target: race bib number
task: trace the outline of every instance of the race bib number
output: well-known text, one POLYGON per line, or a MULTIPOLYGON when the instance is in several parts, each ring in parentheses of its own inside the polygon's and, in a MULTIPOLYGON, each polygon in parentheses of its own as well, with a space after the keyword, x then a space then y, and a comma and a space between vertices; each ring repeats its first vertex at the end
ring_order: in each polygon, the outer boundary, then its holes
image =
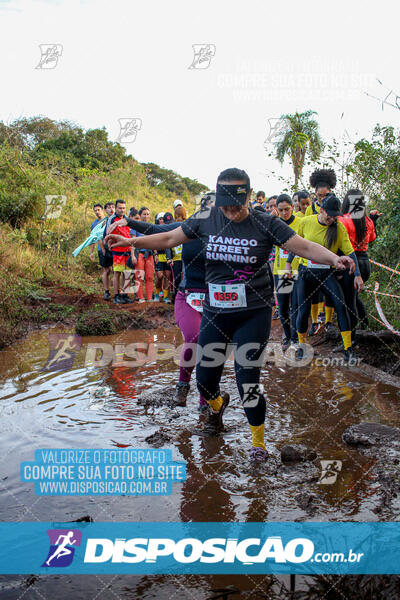
POLYGON ((239 308, 247 306, 245 287, 245 284, 218 285, 220 284, 208 284, 209 288, 209 300, 211 306, 219 308, 239 308))
POLYGON ((186 300, 190 307, 199 312, 203 312, 203 304, 205 296, 205 293, 196 293, 192 292, 194 293, 189 293, 186 298, 186 300))
POLYGON ((309 259, 307 261, 307 267, 309 268, 326 269, 330 269, 330 265, 322 264, 316 262, 309 259))

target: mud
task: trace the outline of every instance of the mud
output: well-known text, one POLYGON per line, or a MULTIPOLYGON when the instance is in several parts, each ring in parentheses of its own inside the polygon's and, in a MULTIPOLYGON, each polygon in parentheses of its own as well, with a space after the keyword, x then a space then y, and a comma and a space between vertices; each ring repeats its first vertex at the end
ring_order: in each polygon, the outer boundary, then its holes
MULTIPOLYGON (((2 462, 3 493, 0 500, 0 519, 7 520, 72 521, 84 515, 95 521, 273 521, 370 521, 399 519, 399 458, 397 448, 397 432, 400 427, 400 398, 397 388, 355 368, 318 367, 312 364, 304 368, 269 366, 263 369, 261 381, 267 393, 266 444, 270 456, 266 463, 255 465, 249 459, 250 435, 234 380, 233 362, 228 361, 222 379, 222 390, 231 393, 231 402, 224 416, 225 432, 217 438, 200 437, 192 432, 201 420, 198 410, 198 396, 193 378, 186 407, 170 409, 168 405, 174 391, 179 369, 171 359, 131 368, 113 362, 103 367, 86 366, 85 357, 89 343, 107 343, 110 347, 142 341, 181 344, 180 330, 170 325, 153 329, 137 329, 99 337, 83 337, 81 349, 75 353, 70 369, 46 371, 45 365, 49 355, 49 331, 35 332, 1 353, 0 369, 2 462), (35 497, 32 485, 19 482, 20 461, 32 460, 34 449, 41 448, 130 448, 164 447, 173 449, 174 460, 186 460, 188 477, 184 484, 174 484, 172 495, 166 498, 114 497, 35 497), (375 423, 382 426, 369 431, 357 427, 363 423, 375 423), (346 432, 352 434, 353 446, 345 442, 346 432), (369 445, 360 444, 367 434, 369 445)), ((33 597, 82 598, 172 598, 174 594, 186 600, 205 600, 215 594, 212 590, 233 586, 250 597, 289 598, 289 578, 230 576, 167 577, 155 576, 102 577, 103 584, 95 577, 40 577, 28 587, 33 597)), ((1 597, 17 600, 26 588, 27 577, 0 577, 1 597)), ((318 588, 327 578, 296 578, 296 591, 318 588)), ((390 588, 392 580, 387 578, 378 584, 390 588)), ((273 338, 278 339, 280 329, 274 325, 273 338)), ((339 597, 325 590, 326 598, 339 597)), ((343 583, 350 578, 339 578, 335 584, 343 583)), ((51 333, 66 331, 52 328, 51 333)), ((323 343, 317 350, 325 352, 323 343)))
POLYGON ((370 471, 370 476, 376 483, 377 494, 379 499, 374 508, 375 513, 380 515, 385 514, 395 521, 400 515, 400 480, 399 476, 400 456, 400 429, 378 423, 368 422, 354 425, 345 430, 342 437, 344 442, 356 448, 363 455, 375 459, 370 471))
POLYGON ((311 461, 316 459, 317 455, 315 451, 301 444, 294 444, 292 445, 287 445, 281 448, 281 458, 282 462, 294 462, 311 461))

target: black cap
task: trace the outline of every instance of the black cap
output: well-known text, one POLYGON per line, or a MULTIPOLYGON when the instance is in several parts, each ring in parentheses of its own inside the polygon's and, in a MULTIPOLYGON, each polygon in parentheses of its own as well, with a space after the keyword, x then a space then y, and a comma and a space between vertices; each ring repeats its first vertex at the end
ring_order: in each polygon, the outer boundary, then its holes
POLYGON ((341 215, 341 204, 339 199, 333 194, 329 194, 321 201, 321 208, 323 208, 329 216, 334 217, 341 215))
POLYGON ((217 183, 216 192, 216 200, 215 205, 216 207, 225 206, 230 206, 234 205, 238 206, 242 206, 245 204, 248 192, 250 191, 250 187, 247 183, 237 184, 228 184, 230 183, 223 184, 217 183))

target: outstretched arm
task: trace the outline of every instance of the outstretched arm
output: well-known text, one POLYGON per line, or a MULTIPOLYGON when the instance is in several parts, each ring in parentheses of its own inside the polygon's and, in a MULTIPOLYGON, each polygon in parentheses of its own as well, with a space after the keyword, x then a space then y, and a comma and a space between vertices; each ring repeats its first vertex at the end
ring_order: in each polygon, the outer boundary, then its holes
POLYGON ((167 224, 159 225, 144 222, 140 221, 136 221, 132 219, 126 219, 128 226, 138 232, 146 235, 150 235, 158 233, 161 233, 175 229, 179 228, 181 224, 176 222, 167 224))
POLYGON ((320 244, 306 240, 295 233, 283 246, 284 248, 295 255, 310 259, 318 263, 324 264, 328 264, 338 269, 343 269, 350 268, 350 272, 353 273, 355 268, 354 261, 348 256, 338 256, 320 244))
POLYGON ((127 238, 114 234, 108 234, 106 237, 106 241, 110 248, 117 247, 131 246, 154 250, 161 250, 167 248, 171 248, 180 245, 180 244, 193 241, 185 235, 181 227, 180 226, 174 230, 147 236, 143 236, 139 238, 127 238))
POLYGON ((167 224, 159 225, 154 224, 135 220, 128 217, 124 217, 118 221, 115 221, 109 226, 108 233, 112 233, 117 227, 121 226, 128 226, 138 232, 147 235, 149 235, 167 231, 180 227, 180 223, 175 223, 177 222, 167 224))

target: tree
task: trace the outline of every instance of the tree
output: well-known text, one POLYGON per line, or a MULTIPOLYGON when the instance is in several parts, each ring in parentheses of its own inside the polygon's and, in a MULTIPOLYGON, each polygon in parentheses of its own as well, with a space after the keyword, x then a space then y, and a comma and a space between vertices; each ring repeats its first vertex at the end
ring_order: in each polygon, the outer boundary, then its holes
POLYGON ((126 159, 126 151, 119 143, 115 143, 108 140, 108 135, 105 129, 93 129, 85 132, 79 127, 71 131, 64 131, 57 137, 41 142, 35 147, 34 154, 37 159, 42 160, 50 160, 52 156, 57 156, 73 168, 83 168, 96 169, 106 172, 123 166, 126 159))
POLYGON ((400 132, 389 126, 382 127, 378 125, 374 129, 372 140, 362 139, 355 144, 355 156, 351 169, 354 180, 358 186, 370 199, 370 207, 374 206, 385 215, 378 222, 379 234, 372 247, 376 258, 386 264, 391 264, 394 258, 398 259, 400 248, 399 232, 400 225, 400 132))
POLYGON ((56 138, 63 132, 69 132, 79 129, 78 126, 68 121, 55 121, 42 115, 28 118, 25 117, 17 119, 8 125, 0 122, 0 144, 8 143, 11 146, 17 147, 20 151, 27 150, 33 150, 39 143, 56 138))
POLYGON ((208 189, 205 185, 201 184, 197 180, 193 180, 187 177, 183 177, 171 170, 163 168, 156 164, 152 163, 142 163, 145 170, 147 181, 151 186, 160 188, 177 195, 180 196, 191 194, 196 195, 208 189))
POLYGON ((282 164, 286 155, 290 157, 294 173, 294 191, 298 190, 298 182, 301 177, 305 161, 307 154, 314 161, 318 160, 324 147, 323 142, 319 134, 319 126, 317 121, 311 117, 317 113, 311 109, 302 113, 286 114, 281 117, 285 125, 282 129, 279 140, 275 142, 276 146, 275 156, 282 164))

